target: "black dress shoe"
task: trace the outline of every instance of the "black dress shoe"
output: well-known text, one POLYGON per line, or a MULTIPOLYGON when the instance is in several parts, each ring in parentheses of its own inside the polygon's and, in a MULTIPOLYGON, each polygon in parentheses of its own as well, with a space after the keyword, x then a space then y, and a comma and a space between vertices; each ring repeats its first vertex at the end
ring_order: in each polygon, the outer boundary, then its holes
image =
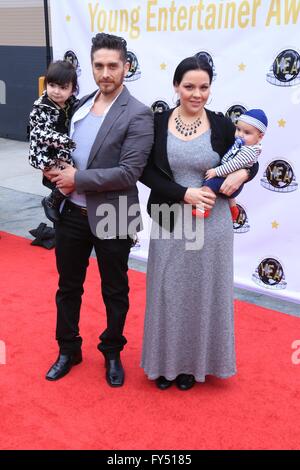
POLYGON ((173 381, 167 379, 163 376, 160 376, 155 380, 156 384, 159 389, 164 390, 170 387, 173 383, 173 381))
POLYGON ((73 366, 78 364, 82 362, 82 354, 81 350, 73 354, 62 354, 60 353, 56 361, 49 370, 46 375, 46 379, 50 381, 54 381, 59 379, 63 377, 70 371, 73 366))
POLYGON ((180 374, 176 379, 176 384, 180 390, 188 390, 193 387, 196 381, 193 375, 184 374, 180 374))
POLYGON ((112 387, 119 387, 123 385, 125 375, 121 360, 119 356, 115 358, 109 358, 105 357, 106 375, 106 379, 108 384, 112 387))

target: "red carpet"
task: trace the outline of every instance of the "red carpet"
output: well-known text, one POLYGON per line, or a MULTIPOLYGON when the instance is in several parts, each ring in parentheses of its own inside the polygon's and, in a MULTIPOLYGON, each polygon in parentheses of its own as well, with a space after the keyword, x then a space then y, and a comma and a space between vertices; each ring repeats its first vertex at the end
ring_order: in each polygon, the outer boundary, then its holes
POLYGON ((1 279, 0 318, 0 341, 5 342, 7 355, 6 365, 0 365, 1 420, 0 431, 0 449, 247 449, 299 449, 300 435, 300 365, 293 365, 291 360, 293 340, 300 339, 300 319, 238 301, 236 301, 236 316, 238 374, 227 381, 210 377, 205 384, 198 384, 189 392, 181 392, 174 387, 164 392, 157 389, 153 383, 148 381, 139 366, 145 298, 145 274, 130 271, 131 293, 131 305, 125 332, 129 342, 123 355, 127 375, 125 387, 113 390, 107 386, 104 376, 103 360, 96 348, 99 331, 104 328, 105 316, 99 292, 99 279, 95 260, 91 260, 83 303, 81 329, 84 340, 83 348, 84 362, 72 369, 71 373, 59 382, 46 382, 44 374, 56 357, 57 349, 54 337, 55 318, 54 297, 57 282, 53 251, 31 246, 29 240, 3 233, 0 242, 0 273, 1 279))

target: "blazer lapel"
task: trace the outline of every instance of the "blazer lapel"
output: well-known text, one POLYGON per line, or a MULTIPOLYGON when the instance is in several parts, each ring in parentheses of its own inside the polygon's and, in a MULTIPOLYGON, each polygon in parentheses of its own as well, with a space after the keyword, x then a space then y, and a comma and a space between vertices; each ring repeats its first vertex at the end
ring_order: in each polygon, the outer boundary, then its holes
POLYGON ((125 110, 125 108, 128 102, 130 95, 125 86, 123 90, 106 115, 99 130, 97 134, 90 153, 87 165, 87 169, 88 168, 96 156, 100 149, 103 143, 113 124, 125 110))

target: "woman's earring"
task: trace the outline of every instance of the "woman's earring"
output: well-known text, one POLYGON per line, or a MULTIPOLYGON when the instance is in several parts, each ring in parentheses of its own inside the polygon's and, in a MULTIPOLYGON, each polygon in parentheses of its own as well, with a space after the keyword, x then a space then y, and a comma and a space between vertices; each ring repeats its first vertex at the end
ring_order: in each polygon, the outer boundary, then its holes
POLYGON ((211 104, 212 100, 212 94, 210 94, 210 101, 205 104, 209 106, 211 104))

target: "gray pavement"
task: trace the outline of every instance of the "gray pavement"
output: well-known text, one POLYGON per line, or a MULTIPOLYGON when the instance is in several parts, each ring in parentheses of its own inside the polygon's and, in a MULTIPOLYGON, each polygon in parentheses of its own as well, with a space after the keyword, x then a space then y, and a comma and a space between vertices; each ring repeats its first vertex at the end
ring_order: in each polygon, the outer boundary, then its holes
MULTIPOLYGON (((31 167, 28 163, 28 143, 9 140, 0 138, 0 230, 15 234, 26 238, 33 239, 27 231, 38 226, 40 222, 44 222, 51 227, 51 222, 45 217, 41 204, 41 200, 43 196, 49 194, 49 190, 42 185, 41 180, 41 172, 31 167)), ((282 300, 263 294, 235 288, 235 298, 251 303, 292 315, 300 317, 300 305, 295 303, 282 300)), ((146 272, 147 262, 131 259, 129 265, 131 269, 146 272)))

